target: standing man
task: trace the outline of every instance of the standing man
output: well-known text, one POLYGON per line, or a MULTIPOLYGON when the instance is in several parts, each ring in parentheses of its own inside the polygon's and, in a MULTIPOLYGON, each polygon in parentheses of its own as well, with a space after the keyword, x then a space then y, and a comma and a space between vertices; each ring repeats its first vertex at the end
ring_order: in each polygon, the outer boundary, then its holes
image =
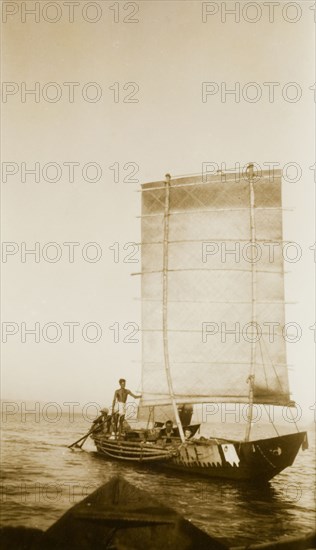
POLYGON ((130 390, 126 389, 126 379, 120 379, 119 382, 120 388, 115 391, 112 406, 112 416, 114 424, 115 434, 117 433, 117 426, 119 422, 119 437, 120 437, 122 430, 126 409, 126 403, 128 395, 132 396, 135 400, 141 398, 141 395, 134 395, 130 390))

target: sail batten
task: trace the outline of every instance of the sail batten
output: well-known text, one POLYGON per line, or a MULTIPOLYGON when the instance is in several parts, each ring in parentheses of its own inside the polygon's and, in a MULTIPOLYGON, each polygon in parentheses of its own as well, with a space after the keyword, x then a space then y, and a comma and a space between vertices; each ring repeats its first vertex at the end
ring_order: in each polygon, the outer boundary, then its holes
MULTIPOLYGON (((220 271, 239 272, 243 272, 250 273, 253 271, 250 269, 246 269, 236 268, 234 269, 228 268, 180 268, 178 269, 171 269, 165 270, 168 272, 192 271, 220 271)), ((132 275, 148 275, 158 273, 163 273, 164 271, 162 270, 156 270, 152 271, 144 271, 136 273, 132 273, 132 275)), ((280 271, 276 270, 258 269, 257 272, 260 273, 280 273, 280 271)))
MULTIPOLYGON (((197 395, 193 397, 190 394, 186 395, 180 395, 175 399, 176 405, 191 404, 203 404, 215 403, 219 404, 224 403, 232 403, 236 404, 249 405, 249 394, 245 393, 244 395, 239 395, 235 394, 229 395, 212 395, 211 398, 206 395, 197 395)), ((254 405, 267 405, 285 407, 295 407, 295 402, 286 394, 275 394, 270 396, 262 394, 264 395, 258 395, 258 401, 254 401, 254 405)), ((168 399, 165 395, 153 394, 149 394, 142 402, 142 407, 157 407, 170 405, 170 398, 168 399)))
MULTIPOLYGON (((229 208, 207 209, 203 209, 203 213, 218 212, 235 212, 242 211, 246 210, 249 211, 249 209, 245 207, 241 207, 243 208, 229 208)), ((266 206, 268 207, 257 207, 256 210, 288 210, 281 207, 270 207, 266 206)), ((136 216, 139 218, 148 218, 152 217, 163 216, 163 214, 161 213, 157 213, 153 214, 145 214, 141 216, 136 216)), ((170 212, 169 216, 178 215, 185 215, 188 213, 184 211, 172 211, 174 212, 170 212)), ((195 213, 200 212, 200 210, 191 210, 190 213, 195 213)))
POLYGON ((189 187, 171 179, 169 186, 168 209, 168 240, 165 239, 165 187, 158 182, 149 188, 143 185, 142 206, 142 265, 141 269, 142 291, 142 321, 143 403, 154 405, 155 396, 170 403, 170 395, 166 375, 163 339, 168 333, 168 365, 174 399, 178 402, 226 401, 249 402, 249 373, 254 376, 253 403, 285 404, 290 401, 287 375, 285 341, 283 331, 285 322, 284 307, 284 276, 282 247, 283 239, 282 228, 281 173, 274 174, 273 182, 267 177, 253 179, 253 198, 248 180, 236 181, 234 174, 227 174, 225 182, 215 176, 203 184, 202 177, 191 177, 189 187), (260 328, 257 341, 253 341, 255 333, 253 327, 254 319, 260 328), (250 209, 252 202, 255 214, 251 222, 250 209), (172 215, 185 212, 185 216, 172 215), (169 285, 166 293, 166 277, 169 285))
MULTIPOLYGON (((199 174, 189 177, 175 177, 171 183, 179 188, 204 186, 208 184, 220 183, 221 184, 229 182, 242 183, 248 182, 248 176, 247 178, 240 174, 224 172, 226 174, 208 175, 203 175, 199 174)), ((266 181, 269 183, 276 181, 280 174, 280 170, 263 170, 258 178, 260 178, 260 181, 266 181)), ((164 189, 165 181, 158 181, 156 182, 143 183, 141 192, 143 193, 160 190, 164 189)))

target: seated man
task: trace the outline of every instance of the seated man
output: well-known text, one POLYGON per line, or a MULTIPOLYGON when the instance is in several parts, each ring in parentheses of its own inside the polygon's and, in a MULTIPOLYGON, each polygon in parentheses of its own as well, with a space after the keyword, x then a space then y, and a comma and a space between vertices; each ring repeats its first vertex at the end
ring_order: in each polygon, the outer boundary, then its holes
POLYGON ((166 443, 172 443, 172 439, 174 436, 173 422, 171 420, 167 420, 165 424, 165 428, 161 429, 159 433, 159 439, 161 439, 166 443))
POLYGON ((104 408, 100 410, 101 414, 100 416, 96 418, 93 422, 93 429, 95 432, 99 432, 103 431, 104 433, 108 433, 110 430, 112 417, 109 414, 109 409, 105 408, 104 408))

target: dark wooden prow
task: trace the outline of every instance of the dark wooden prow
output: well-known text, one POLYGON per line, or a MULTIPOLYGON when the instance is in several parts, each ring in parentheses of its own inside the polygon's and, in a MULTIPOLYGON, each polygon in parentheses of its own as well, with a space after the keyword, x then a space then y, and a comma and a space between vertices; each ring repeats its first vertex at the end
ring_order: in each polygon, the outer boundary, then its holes
POLYGON ((137 488, 120 477, 116 477, 98 489, 63 515, 57 522, 44 533, 38 548, 49 550, 96 550, 129 548, 133 549, 186 550, 192 549, 223 550, 228 547, 214 539, 193 525, 172 509, 165 506, 152 498, 150 494, 137 488))

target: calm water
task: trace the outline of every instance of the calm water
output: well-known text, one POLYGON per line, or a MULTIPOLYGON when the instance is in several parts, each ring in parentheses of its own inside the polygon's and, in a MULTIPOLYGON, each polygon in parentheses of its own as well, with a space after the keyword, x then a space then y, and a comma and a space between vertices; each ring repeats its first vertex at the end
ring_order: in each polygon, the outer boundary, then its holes
POLYGON ((199 527, 233 546, 253 542, 267 542, 285 536, 295 536, 312 530, 315 526, 314 497, 315 467, 315 442, 312 426, 309 432, 310 449, 299 454, 294 465, 265 486, 257 487, 220 481, 210 481, 196 476, 162 473, 143 467, 136 467, 107 461, 95 453, 92 442, 86 443, 83 451, 71 451, 66 447, 88 431, 89 425, 79 414, 72 423, 66 414, 56 424, 42 419, 36 423, 29 414, 26 422, 21 422, 21 414, 11 416, 3 423, 2 438, 2 496, 1 525, 24 525, 45 530, 71 506, 116 474, 120 474, 127 480, 148 491, 163 503, 174 508, 199 527))

